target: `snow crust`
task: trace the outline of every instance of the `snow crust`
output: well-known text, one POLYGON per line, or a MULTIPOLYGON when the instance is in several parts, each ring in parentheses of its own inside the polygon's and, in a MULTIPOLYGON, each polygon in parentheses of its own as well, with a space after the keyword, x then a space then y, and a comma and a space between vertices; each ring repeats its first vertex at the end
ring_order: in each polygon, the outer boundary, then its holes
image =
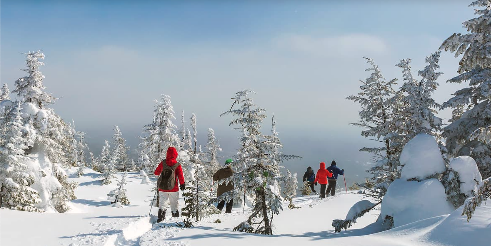
POLYGON ((460 188, 461 192, 469 196, 472 195, 472 190, 476 190, 478 182, 482 182, 482 177, 478 169, 477 164, 473 158, 469 156, 462 156, 452 159, 449 165, 452 169, 459 173, 459 178, 461 183, 460 188))
POLYGON ((437 216, 451 213, 453 210, 452 206, 446 200, 446 196, 444 186, 436 179, 430 179, 419 182, 415 181, 407 181, 400 179, 396 179, 390 186, 383 200, 381 210, 381 220, 387 215, 394 217, 394 226, 396 227, 420 220, 437 216))
POLYGON ((401 173, 401 179, 406 179, 404 180, 415 178, 420 180, 437 173, 441 173, 445 171, 445 164, 436 140, 433 136, 425 134, 419 134, 406 144, 400 156, 400 163, 404 166, 401 173))

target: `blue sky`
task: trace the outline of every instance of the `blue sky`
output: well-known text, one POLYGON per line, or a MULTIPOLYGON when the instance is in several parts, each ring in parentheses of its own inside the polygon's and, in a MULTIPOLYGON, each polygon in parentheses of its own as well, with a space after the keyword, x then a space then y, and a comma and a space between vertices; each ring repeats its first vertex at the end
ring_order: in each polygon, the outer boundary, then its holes
MULTIPOLYGON (((218 116, 230 107, 230 98, 239 90, 251 89, 257 92, 254 97, 258 105, 266 109, 268 116, 275 114, 278 129, 285 145, 285 152, 304 156, 303 160, 291 165, 294 171, 302 172, 308 164, 316 168, 319 162, 335 159, 341 165, 350 166, 347 170, 362 176, 364 166, 355 163, 364 163, 370 160, 369 156, 358 153, 358 149, 371 143, 359 136, 361 129, 348 125, 358 120, 358 106, 344 98, 358 92, 359 80, 367 77, 363 56, 371 57, 379 64, 386 78, 401 78, 400 68, 394 67, 400 59, 413 58, 414 75, 424 66, 424 58, 438 49, 442 41, 455 32, 465 32, 461 23, 473 17, 470 1, 220 1, 15 1, 2 0, 1 5, 1 38, 1 83, 7 83, 12 91, 15 79, 23 76, 24 57, 21 53, 33 50, 42 50, 46 56, 43 72, 47 91, 60 98, 53 108, 67 121, 74 120, 78 129, 86 132, 95 152, 102 146, 103 140, 111 138, 113 125, 118 125, 134 148, 143 125, 151 121, 154 100, 165 94, 171 95, 178 123, 182 109, 188 119, 193 112, 197 115, 200 140, 204 145, 207 128, 214 128, 223 145, 227 146, 225 155, 233 154, 238 133, 227 126, 230 119, 218 116)), ((456 75, 458 60, 448 53, 443 53, 440 65, 443 72, 435 99, 440 102, 449 98, 458 86, 446 84, 445 80, 456 75)), ((267 125, 263 132, 270 131, 267 125)))

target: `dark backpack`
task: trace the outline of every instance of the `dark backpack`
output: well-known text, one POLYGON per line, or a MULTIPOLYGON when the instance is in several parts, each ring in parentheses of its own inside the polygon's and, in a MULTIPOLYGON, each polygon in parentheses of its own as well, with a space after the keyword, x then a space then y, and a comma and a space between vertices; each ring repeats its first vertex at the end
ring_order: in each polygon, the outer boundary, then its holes
POLYGON ((170 190, 174 189, 176 180, 175 171, 175 169, 181 164, 177 163, 172 166, 167 166, 164 159, 163 163, 163 168, 158 180, 158 185, 159 189, 164 190, 170 190))
POLYGON ((315 173, 313 173, 309 176, 308 181, 310 182, 314 182, 315 178, 315 173))

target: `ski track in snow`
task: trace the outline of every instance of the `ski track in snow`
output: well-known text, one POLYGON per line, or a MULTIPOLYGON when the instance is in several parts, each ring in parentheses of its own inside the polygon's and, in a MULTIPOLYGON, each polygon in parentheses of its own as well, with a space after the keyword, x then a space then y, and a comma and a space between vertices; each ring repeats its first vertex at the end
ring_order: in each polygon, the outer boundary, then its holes
POLYGON ((136 246, 140 245, 144 246, 148 245, 155 246, 187 246, 186 243, 173 241, 169 242, 165 240, 169 238, 175 237, 181 229, 175 226, 175 223, 179 221, 171 218, 166 222, 155 224, 151 223, 152 218, 147 216, 131 220, 123 229, 116 229, 122 225, 121 220, 115 223, 92 223, 95 228, 95 233, 78 235, 70 246, 94 245, 109 246, 118 246, 127 245, 136 246))

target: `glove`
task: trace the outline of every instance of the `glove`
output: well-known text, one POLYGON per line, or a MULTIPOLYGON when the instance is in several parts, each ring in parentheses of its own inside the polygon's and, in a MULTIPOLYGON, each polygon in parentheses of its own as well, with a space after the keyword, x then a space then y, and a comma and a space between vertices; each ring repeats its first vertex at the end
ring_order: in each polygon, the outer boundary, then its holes
POLYGON ((185 189, 185 184, 184 183, 179 186, 181 191, 184 191, 185 189))
POLYGON ((315 182, 314 185, 317 186, 317 182, 315 182))
POLYGON ((344 169, 340 170, 344 173, 344 169))

